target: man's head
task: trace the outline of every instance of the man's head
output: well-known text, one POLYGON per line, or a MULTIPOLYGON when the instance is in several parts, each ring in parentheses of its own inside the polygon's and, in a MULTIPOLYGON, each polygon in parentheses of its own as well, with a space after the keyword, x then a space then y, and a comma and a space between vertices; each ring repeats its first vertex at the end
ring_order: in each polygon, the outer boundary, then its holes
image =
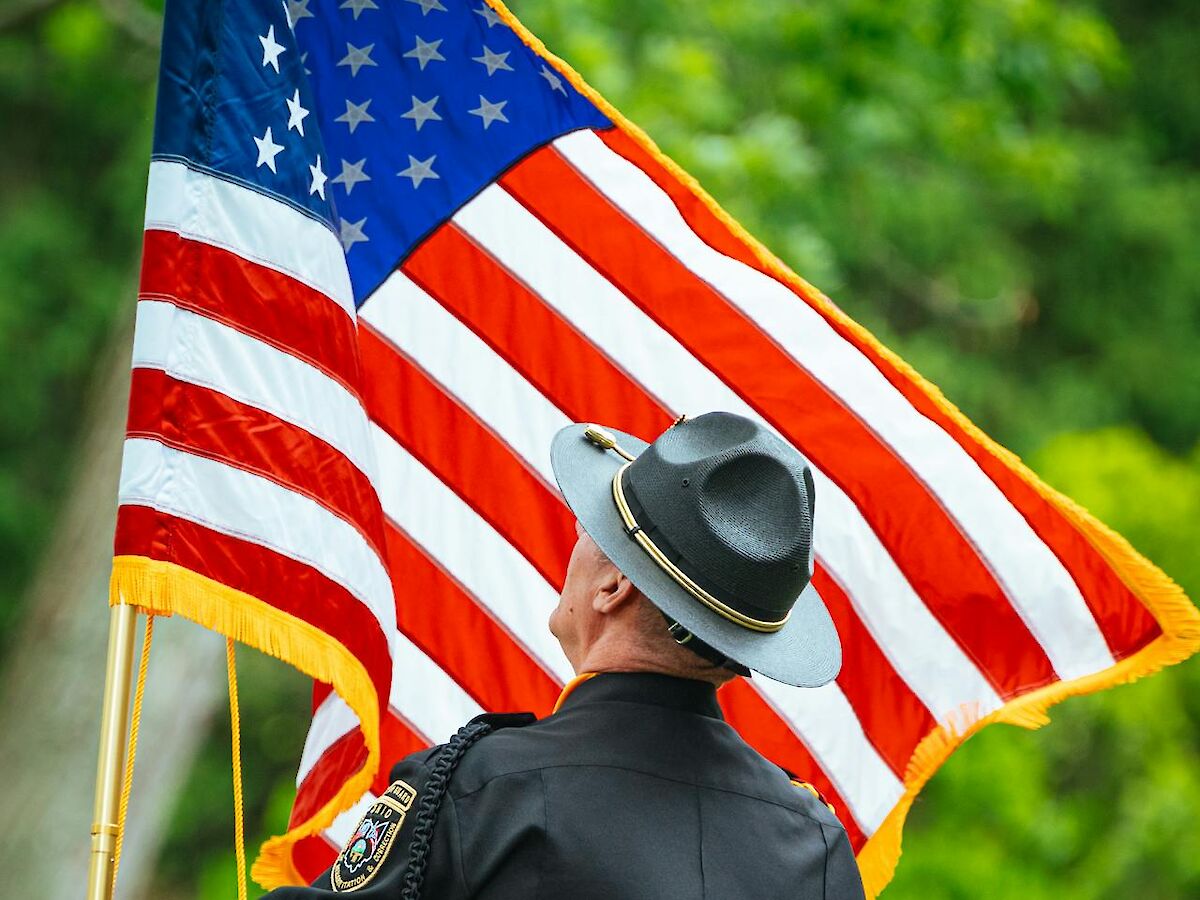
MULTIPOLYGON (((816 687, 835 679, 841 662, 840 646, 831 616, 811 583, 814 494, 813 474, 804 456, 764 425, 742 416, 720 412, 679 420, 649 445, 635 436, 588 424, 570 425, 557 433, 551 447, 551 462, 561 493, 589 538, 572 558, 572 573, 552 625, 577 668, 592 669, 599 649, 611 652, 619 646, 607 637, 617 623, 632 623, 624 608, 634 590, 621 579, 626 575, 654 607, 640 604, 647 627, 636 635, 653 643, 655 660, 666 654, 691 666, 697 656, 708 673, 723 666, 744 675, 752 671, 793 686, 816 687), (655 621, 651 609, 658 608, 669 633, 655 621)), ((626 627, 623 633, 631 640, 635 629, 626 627)))
POLYGON ((647 671, 703 680, 719 685, 734 677, 732 670, 709 663, 676 642, 670 634, 662 614, 604 554, 588 534, 577 524, 577 541, 569 561, 563 589, 557 606, 550 616, 549 626, 576 672, 621 671, 647 671))

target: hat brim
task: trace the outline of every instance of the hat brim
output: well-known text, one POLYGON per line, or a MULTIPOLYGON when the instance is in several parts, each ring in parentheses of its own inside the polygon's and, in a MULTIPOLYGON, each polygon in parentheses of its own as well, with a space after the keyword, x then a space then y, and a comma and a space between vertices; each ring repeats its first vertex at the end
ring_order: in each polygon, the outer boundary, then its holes
MULTIPOLYGON (((841 667, 841 644, 829 613, 811 582, 798 599, 786 624, 776 633, 755 632, 726 619, 704 606, 668 575, 626 533, 612 495, 612 479, 624 461, 615 452, 603 450, 585 437, 585 425, 577 424, 560 430, 551 444, 552 468, 562 493, 581 526, 607 556, 654 605, 705 642, 732 659, 773 680, 800 687, 818 687, 835 679, 841 667)), ((608 428, 622 448, 637 457, 648 445, 645 440, 608 428)))

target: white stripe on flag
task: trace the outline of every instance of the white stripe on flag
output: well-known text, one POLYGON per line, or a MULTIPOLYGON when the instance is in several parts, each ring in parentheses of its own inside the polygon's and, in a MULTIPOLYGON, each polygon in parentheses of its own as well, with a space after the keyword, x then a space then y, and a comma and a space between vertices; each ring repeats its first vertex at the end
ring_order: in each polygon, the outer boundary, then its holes
POLYGON ((494 431, 503 435, 515 452, 533 467, 556 493, 557 489, 550 463, 549 441, 542 442, 544 434, 553 434, 572 422, 522 377, 488 345, 403 274, 395 271, 360 309, 361 320, 370 324, 471 410, 494 431))
POLYGON ((373 613, 390 644, 395 642, 396 624, 392 585, 382 561, 356 528, 308 497, 282 487, 275 482, 227 464, 179 450, 146 438, 129 438, 125 441, 118 503, 143 505, 270 549, 313 568, 346 589, 373 613))
POLYGON ((903 793, 903 785, 867 739, 849 702, 835 681, 819 688, 796 688, 766 679, 754 679, 755 687, 794 729, 805 737, 805 743, 821 767, 829 776, 857 822, 868 836, 875 832, 903 793))
POLYGON ((374 466, 366 424, 366 413, 357 397, 338 382, 315 367, 279 349, 217 321, 162 301, 138 301, 132 366, 161 369, 178 380, 214 389, 236 400, 272 414, 303 429, 338 449, 373 482, 374 466))
MULTIPOLYGON (((472 697, 435 662, 402 633, 397 633, 393 655, 393 676, 389 705, 407 720, 423 736, 434 743, 444 743, 461 727, 474 717, 485 711, 472 697)), ((427 602, 427 598, 402 597, 400 602, 427 602)), ((383 760, 384 765, 390 766, 398 760, 383 760)))
POLYGON ((555 140, 556 149, 594 186, 702 281, 706 282, 753 321, 881 438, 929 489, 981 555, 1063 679, 1078 677, 1114 664, 1106 642, 1070 573, 969 455, 942 429, 917 411, 866 357, 835 331, 822 316, 776 280, 713 249, 691 230, 671 199, 642 170, 612 150, 591 131, 579 131, 555 140))
POLYGON ((359 719, 341 697, 332 691, 322 702, 314 712, 306 738, 300 761, 296 778, 296 787, 300 787, 324 753, 340 739, 360 724, 359 719))
MULTIPOLYGON (((469 235, 569 321, 621 368, 634 374, 647 389, 677 411, 720 409, 762 419, 721 381, 509 195, 493 185, 456 213, 455 220, 469 235)), ((1002 703, 988 682, 922 602, 851 500, 834 482, 815 471, 822 512, 813 537, 818 556, 850 594, 853 604, 896 669, 938 721, 959 717, 963 708, 995 709, 1002 703), (942 668, 930 669, 929 660, 936 657, 942 668)), ((469 377, 469 365, 460 365, 462 377, 469 377)))
POLYGON ((153 160, 150 165, 145 223, 145 228, 171 231, 193 240, 224 248, 246 259, 286 274, 328 296, 354 320, 355 310, 352 289, 341 243, 329 226, 279 200, 258 191, 197 170, 179 162, 153 160))
POLYGON ((547 672, 562 683, 574 675, 561 649, 549 631, 546 620, 557 601, 557 594, 523 555, 495 531, 484 519, 381 429, 373 425, 377 456, 381 464, 379 494, 385 515, 415 539, 432 557, 438 561, 547 672))

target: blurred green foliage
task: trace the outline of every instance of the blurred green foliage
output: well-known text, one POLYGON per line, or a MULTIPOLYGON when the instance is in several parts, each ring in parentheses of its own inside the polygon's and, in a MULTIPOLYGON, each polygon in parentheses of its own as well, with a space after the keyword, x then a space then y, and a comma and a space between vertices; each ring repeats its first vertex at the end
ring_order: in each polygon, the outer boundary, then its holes
MULTIPOLYGON (((758 237, 936 383, 976 421, 1200 595, 1200 253, 1200 20, 1187 2, 1001 0, 841 0, 826 4, 739 0, 524 0, 513 5, 529 26, 654 138, 758 237)), ((0 397, 0 557, 10 575, 0 590, 0 640, 20 614, 19 594, 54 515, 97 352, 130 319, 157 52, 148 38, 153 3, 12 0, 0 12, 0 115, 7 166, 0 170, 0 334, 5 378, 0 397)), ((1195 661, 1132 686, 1065 703, 1042 732, 987 728, 943 767, 914 807, 891 897, 1164 898, 1200 896, 1200 670, 1195 661)), ((250 845, 283 828, 306 717, 305 687, 293 673, 245 652, 244 741, 250 845)), ((231 894, 227 725, 207 746, 178 809, 153 895, 223 898, 231 894)))

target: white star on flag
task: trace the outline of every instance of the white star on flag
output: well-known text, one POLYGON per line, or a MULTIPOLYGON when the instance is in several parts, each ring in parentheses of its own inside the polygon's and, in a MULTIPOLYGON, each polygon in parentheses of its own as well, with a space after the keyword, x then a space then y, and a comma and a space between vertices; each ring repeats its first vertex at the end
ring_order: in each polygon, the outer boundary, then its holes
POLYGON ((472 12, 480 16, 487 22, 489 28, 503 23, 498 13, 489 6, 485 4, 472 12))
POLYGON ((302 138, 304 135, 304 130, 303 121, 311 112, 300 105, 300 93, 297 87, 292 98, 284 98, 289 111, 289 119, 287 125, 288 130, 295 128, 302 138))
POLYGON ((309 168, 312 180, 310 185, 309 194, 317 194, 323 201, 325 198, 325 185, 328 178, 321 168, 321 159, 319 154, 316 158, 315 165, 309 165, 309 168))
POLYGON ((503 107, 507 104, 507 100, 493 103, 480 94, 480 105, 475 109, 469 111, 469 113, 480 117, 483 123, 484 129, 487 130, 494 121, 509 122, 503 111, 503 107))
POLYGON ((356 77, 360 69, 364 66, 369 66, 373 67, 379 65, 369 57, 374 47, 374 43, 358 48, 347 42, 347 55, 336 64, 340 66, 349 66, 351 70, 351 77, 356 77))
POLYGON ((565 96, 566 92, 562 84, 561 78, 550 70, 543 64, 539 73, 550 85, 552 90, 561 92, 565 96))
POLYGON ((371 180, 371 176, 364 174, 365 157, 354 164, 350 164, 347 160, 342 159, 342 172, 331 181, 343 184, 348 196, 357 183, 371 180))
POLYGON ((422 127, 428 120, 442 121, 442 117, 433 108, 440 98, 436 96, 426 101, 419 100, 416 96, 412 96, 412 108, 407 112, 402 114, 402 118, 408 118, 413 120, 418 132, 422 127))
POLYGON ((255 137, 253 138, 258 148, 258 156, 256 164, 256 168, 267 165, 272 173, 277 173, 275 157, 284 149, 282 145, 273 142, 272 128, 268 126, 262 139, 255 137))
POLYGON ((357 222, 352 223, 342 219, 340 226, 340 239, 345 253, 348 252, 355 243, 369 241, 369 237, 364 234, 363 227, 367 218, 364 217, 357 222))
POLYGON ((410 178, 414 189, 419 188, 423 181, 429 179, 440 179, 439 175, 432 169, 432 165, 436 158, 436 154, 423 161, 418 161, 411 153, 408 157, 410 165, 405 169, 400 171, 396 175, 410 178))
POLYGON ((357 21, 360 15, 364 10, 371 9, 379 9, 374 0, 345 0, 339 5, 339 9, 348 9, 352 11, 354 20, 357 21))
POLYGON ((438 0, 408 0, 406 1, 421 6, 423 18, 432 10, 443 11, 447 11, 445 6, 438 0))
POLYGON ((274 34, 274 26, 270 25, 267 34, 259 37, 260 42, 263 48, 263 57, 262 66, 271 65, 277 74, 280 72, 279 59, 280 54, 286 50, 285 46, 276 42, 274 34))
POLYGON ((285 6, 285 12, 287 16, 289 27, 294 31, 296 26, 302 19, 315 17, 308 7, 310 0, 284 0, 285 6))
POLYGON ((361 104, 357 104, 345 99, 346 110, 343 114, 335 118, 335 121, 346 123, 352 135, 358 125, 364 122, 373 122, 377 120, 366 110, 373 100, 369 98, 361 104))
POLYGON ((441 39, 431 42, 426 42, 419 36, 415 36, 416 43, 413 49, 402 55, 407 58, 414 58, 418 60, 421 70, 424 70, 429 61, 444 61, 445 57, 441 55, 438 49, 443 40, 441 39))
POLYGON ((514 71, 507 61, 510 51, 502 53, 496 53, 492 51, 485 45, 481 56, 472 58, 473 60, 482 64, 487 68, 487 73, 490 78, 497 70, 514 71))

